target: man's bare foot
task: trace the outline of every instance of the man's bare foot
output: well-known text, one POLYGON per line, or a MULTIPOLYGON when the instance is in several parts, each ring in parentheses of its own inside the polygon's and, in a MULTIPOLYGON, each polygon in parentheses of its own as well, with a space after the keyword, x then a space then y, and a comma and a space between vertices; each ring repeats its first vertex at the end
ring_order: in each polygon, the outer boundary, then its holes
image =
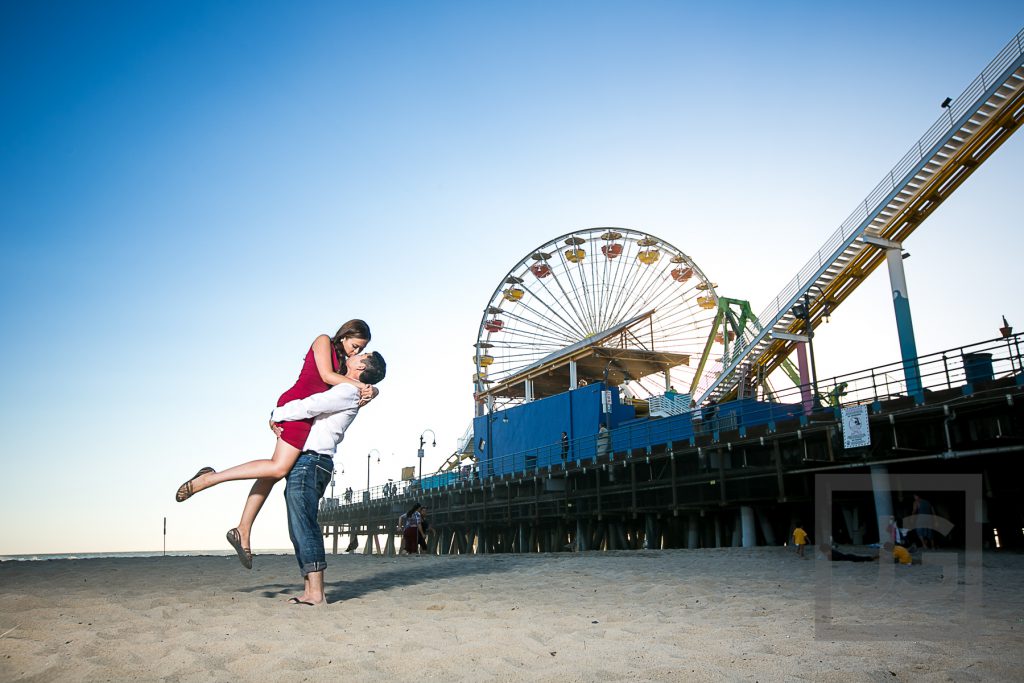
POLYGON ((310 596, 302 595, 303 596, 293 597, 288 599, 287 604, 319 607, 326 606, 327 604, 324 596, 320 596, 319 601, 310 596))

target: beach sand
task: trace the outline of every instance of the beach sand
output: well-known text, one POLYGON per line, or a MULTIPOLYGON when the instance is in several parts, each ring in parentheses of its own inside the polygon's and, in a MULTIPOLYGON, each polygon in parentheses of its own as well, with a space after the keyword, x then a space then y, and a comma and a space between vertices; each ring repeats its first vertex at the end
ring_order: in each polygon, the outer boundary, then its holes
POLYGON ((328 556, 327 587, 329 606, 322 608, 288 605, 285 599, 300 592, 300 576, 292 556, 257 556, 254 571, 243 570, 234 557, 168 557, 0 563, 0 680, 67 681, 127 680, 576 681, 784 680, 941 681, 1021 680, 1024 675, 1024 555, 985 554, 980 573, 933 565, 902 567, 803 560, 783 548, 729 549, 511 555, 389 557, 356 555, 328 556))

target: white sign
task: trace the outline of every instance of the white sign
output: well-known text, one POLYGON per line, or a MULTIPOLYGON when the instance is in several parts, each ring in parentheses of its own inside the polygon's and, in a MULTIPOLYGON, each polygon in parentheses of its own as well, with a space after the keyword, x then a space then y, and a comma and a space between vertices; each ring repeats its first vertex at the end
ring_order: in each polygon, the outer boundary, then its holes
POLYGON ((852 448, 869 446, 871 442, 867 406, 862 405, 841 408, 844 448, 852 448))
POLYGON ((612 398, 610 390, 602 390, 601 395, 602 409, 603 413, 611 413, 612 409, 612 398))

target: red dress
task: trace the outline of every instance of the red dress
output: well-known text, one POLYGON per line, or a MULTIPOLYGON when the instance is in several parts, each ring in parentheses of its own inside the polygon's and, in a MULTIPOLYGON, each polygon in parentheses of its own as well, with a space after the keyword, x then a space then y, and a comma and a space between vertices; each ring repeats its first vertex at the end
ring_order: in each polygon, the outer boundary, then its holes
MULTIPOLYGON (((329 389, 330 385, 323 381, 317 368, 312 345, 305 357, 299 376, 295 384, 281 395, 277 403, 278 407, 292 400, 302 399, 329 389)), ((283 432, 280 438, 301 451, 303 449, 313 423, 313 419, 305 419, 281 423, 283 432)), ((332 366, 335 372, 341 372, 341 367, 333 343, 331 345, 332 366)))

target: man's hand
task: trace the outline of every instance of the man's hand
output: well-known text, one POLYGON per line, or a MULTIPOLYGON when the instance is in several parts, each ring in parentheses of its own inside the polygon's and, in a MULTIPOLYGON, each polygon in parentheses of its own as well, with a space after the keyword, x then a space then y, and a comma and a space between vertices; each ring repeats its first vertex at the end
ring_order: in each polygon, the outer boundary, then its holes
POLYGON ((280 438, 283 432, 283 428, 277 422, 276 424, 272 419, 269 423, 270 428, 277 438, 280 438))
POLYGON ((364 406, 376 397, 380 393, 376 386, 370 385, 362 385, 359 392, 360 398, 358 405, 360 407, 364 406))

